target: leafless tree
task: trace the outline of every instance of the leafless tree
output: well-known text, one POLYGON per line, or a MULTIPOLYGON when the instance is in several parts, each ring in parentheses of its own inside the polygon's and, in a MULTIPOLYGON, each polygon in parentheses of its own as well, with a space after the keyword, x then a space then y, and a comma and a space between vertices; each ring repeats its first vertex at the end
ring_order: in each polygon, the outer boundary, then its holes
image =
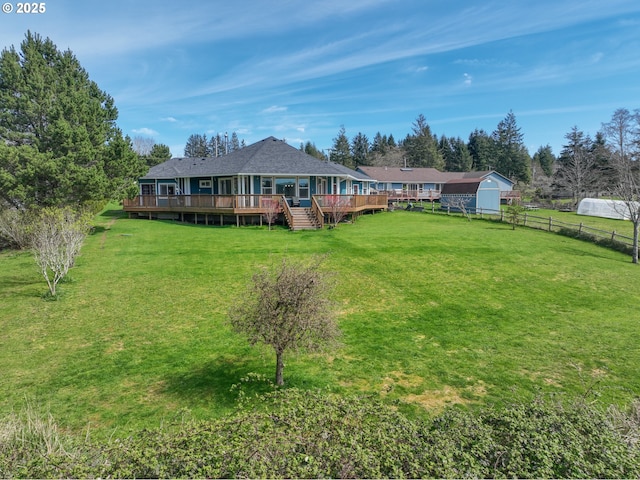
POLYGON ((75 212, 67 208, 63 209, 50 207, 44 209, 34 216, 33 222, 30 232, 30 244, 34 254, 35 260, 48 286, 52 297, 56 297, 56 286, 67 274, 69 270, 74 264, 83 242, 90 228, 87 215, 75 212))
POLYGON ((349 197, 338 195, 328 195, 324 197, 324 205, 329 208, 329 214, 330 220, 335 228, 347 215, 349 211, 350 203, 349 197))
POLYGON ((633 239, 632 262, 638 264, 638 248, 640 225, 640 109, 632 113, 626 109, 618 109, 614 113, 610 122, 603 125, 603 132, 608 141, 610 154, 609 165, 614 175, 614 180, 611 190, 611 195, 615 198, 621 200, 623 206, 618 202, 611 202, 614 209, 623 216, 629 218, 633 225, 633 239))
POLYGON ((20 249, 29 247, 29 225, 28 214, 25 210, 20 210, 14 207, 9 207, 2 209, 0 206, 0 240, 9 246, 20 249))
POLYGON ((453 209, 459 211, 466 217, 468 221, 471 221, 470 213, 468 208, 473 199, 472 195, 461 194, 461 195, 446 196, 446 205, 448 209, 453 209))
POLYGON ((155 144, 155 140, 151 138, 139 136, 135 136, 132 141, 133 149, 138 155, 143 156, 148 156, 151 152, 152 149, 155 144))
POLYGON ((262 206, 265 210, 263 216, 268 224, 269 230, 271 230, 271 226, 276 220, 281 211, 281 207, 278 199, 270 197, 264 198, 263 196, 262 206))
POLYGON ((284 259, 278 268, 265 269, 253 275, 252 283, 239 302, 229 311, 229 320, 232 327, 236 332, 246 335, 252 345, 260 343, 273 347, 276 355, 276 369, 275 380, 277 385, 283 385, 284 355, 286 351, 302 349, 312 351, 335 343, 340 333, 335 318, 335 310, 329 295, 332 286, 326 273, 320 269, 322 258, 315 258, 306 263, 295 263, 284 259))
POLYGON ((554 177, 556 186, 572 193, 576 207, 587 194, 597 190, 597 182, 601 176, 596 154, 592 140, 576 127, 572 127, 572 131, 565 135, 568 142, 564 147, 558 160, 558 168, 555 173, 554 177))

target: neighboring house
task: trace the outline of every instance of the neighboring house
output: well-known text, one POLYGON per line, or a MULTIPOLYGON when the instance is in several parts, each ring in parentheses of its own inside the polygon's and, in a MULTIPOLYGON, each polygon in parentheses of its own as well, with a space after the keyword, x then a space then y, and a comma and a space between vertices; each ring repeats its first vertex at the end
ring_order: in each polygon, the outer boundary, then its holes
POLYGON ((382 167, 360 166, 358 170, 377 180, 370 187, 381 193, 386 193, 390 200, 438 200, 444 184, 452 180, 467 179, 482 179, 489 178, 497 182, 502 199, 519 198, 519 192, 513 191, 514 183, 506 177, 495 171, 453 172, 442 172, 433 168, 414 168, 382 167))
MULTIPOLYGON (((277 201, 292 229, 292 207, 307 208, 318 218, 328 213, 330 203, 336 203, 336 198, 347 203, 351 214, 387 208, 387 197, 370 195, 370 185, 374 180, 364 173, 352 170, 333 162, 319 160, 273 137, 268 137, 249 146, 220 157, 190 158, 174 158, 151 168, 145 176, 139 179, 140 196, 125 202, 124 209, 132 214, 152 218, 175 218, 209 222, 209 215, 216 215, 220 223, 228 223, 229 216, 238 224, 258 218, 262 221, 262 215, 277 201)), ((322 219, 316 218, 316 223, 322 225, 322 219)))
POLYGON ((452 211, 464 211, 470 213, 494 213, 500 210, 500 185, 495 179, 489 178, 462 178, 464 179, 452 180, 443 185, 441 192, 440 203, 442 209, 446 209, 452 211))

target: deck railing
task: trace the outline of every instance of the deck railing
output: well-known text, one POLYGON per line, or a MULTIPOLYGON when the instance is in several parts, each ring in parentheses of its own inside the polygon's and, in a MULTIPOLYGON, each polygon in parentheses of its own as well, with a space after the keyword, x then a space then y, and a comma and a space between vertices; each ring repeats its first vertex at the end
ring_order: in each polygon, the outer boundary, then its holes
POLYGON ((282 197, 281 198, 281 202, 282 210, 286 219, 287 225, 291 226, 293 223, 293 215, 290 207, 289 204, 284 196, 282 197))
POLYGON ((402 200, 406 199, 421 200, 427 200, 432 201, 440 199, 440 191, 433 189, 412 190, 404 189, 393 189, 391 190, 379 190, 379 194, 384 194, 391 200, 402 200))
POLYGON ((319 228, 323 228, 324 226, 324 214, 318 202, 317 198, 313 195, 311 202, 311 207, 313 215, 319 223, 319 228))
POLYGON ((239 195, 141 195, 131 199, 125 199, 124 204, 125 210, 152 209, 156 210, 185 211, 190 209, 233 210, 250 209, 257 210, 266 209, 269 203, 275 201, 279 201, 281 195, 251 195, 247 194, 239 195))
MULTIPOLYGON (((266 212, 268 204, 274 201, 280 201, 283 197, 279 195, 253 195, 249 194, 235 195, 141 195, 131 199, 124 199, 124 211, 143 211, 147 210, 180 212, 197 211, 222 211, 226 210, 241 214, 244 209, 248 213, 262 213, 266 212)), ((315 201, 316 207, 322 210, 338 197, 347 204, 347 208, 352 211, 387 208, 387 195, 314 195, 310 206, 313 210, 315 201)))
POLYGON ((338 201, 345 204, 350 211, 355 211, 370 208, 387 208, 387 195, 358 195, 354 194, 348 195, 342 195, 328 194, 326 195, 314 195, 313 197, 317 202, 320 208, 326 213, 327 209, 338 201))

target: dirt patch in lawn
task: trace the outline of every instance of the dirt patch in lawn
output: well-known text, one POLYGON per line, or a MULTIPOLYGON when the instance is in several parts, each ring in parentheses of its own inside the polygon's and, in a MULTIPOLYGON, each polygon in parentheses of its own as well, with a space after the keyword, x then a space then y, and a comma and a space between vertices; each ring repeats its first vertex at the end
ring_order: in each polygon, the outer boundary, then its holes
POLYGON ((409 394, 401 398, 407 403, 416 404, 427 410, 434 411, 440 411, 449 405, 460 404, 465 404, 474 403, 474 399, 486 395, 486 389, 483 383, 459 389, 449 386, 445 386, 441 389, 435 390, 427 390, 420 394, 409 394))

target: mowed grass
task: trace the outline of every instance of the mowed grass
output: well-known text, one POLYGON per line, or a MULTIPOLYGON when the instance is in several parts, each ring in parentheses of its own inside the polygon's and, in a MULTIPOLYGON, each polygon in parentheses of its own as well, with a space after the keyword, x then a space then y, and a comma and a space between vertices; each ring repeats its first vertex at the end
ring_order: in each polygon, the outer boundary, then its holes
POLYGON ((322 231, 302 232, 254 227, 208 227, 168 222, 127 219, 119 210, 109 210, 97 217, 95 232, 88 238, 59 302, 42 300, 46 288, 29 253, 0 252, 0 387, 2 394, 0 414, 19 409, 27 400, 48 409, 60 424, 76 431, 90 430, 95 435, 117 435, 146 426, 156 426, 186 414, 202 419, 222 416, 236 405, 238 383, 248 394, 264 388, 259 382, 242 382, 249 373, 273 377, 276 360, 267 348, 253 348, 226 326, 226 313, 238 303, 255 270, 278 262, 284 257, 295 259, 317 254, 329 254, 324 266, 337 274, 336 298, 343 335, 341 348, 322 354, 287 356, 284 374, 287 387, 324 388, 337 392, 373 394, 416 414, 436 412, 451 404, 470 406, 506 402, 548 392, 574 397, 596 391, 602 402, 623 404, 640 394, 639 353, 640 268, 622 254, 584 242, 545 232, 479 220, 469 222, 459 217, 399 211, 361 217, 355 224, 322 231))

